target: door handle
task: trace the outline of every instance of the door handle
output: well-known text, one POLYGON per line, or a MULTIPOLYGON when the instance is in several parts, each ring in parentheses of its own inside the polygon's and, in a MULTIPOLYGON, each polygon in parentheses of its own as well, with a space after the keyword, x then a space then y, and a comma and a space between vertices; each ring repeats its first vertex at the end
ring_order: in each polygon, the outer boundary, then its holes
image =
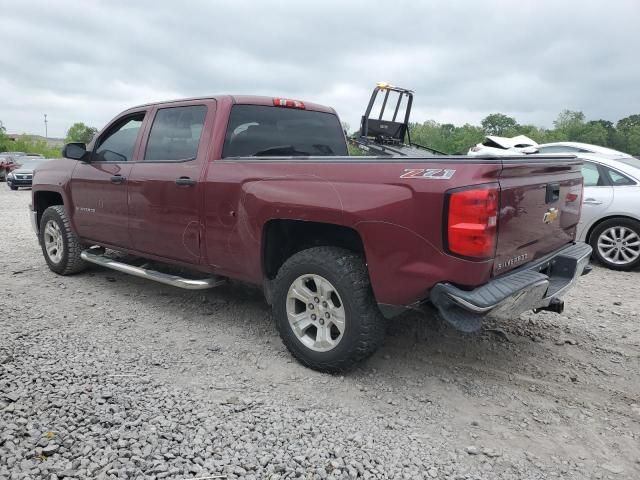
POLYGON ((603 202, 593 198, 588 198, 583 201, 584 204, 597 205, 601 205, 603 202))
POLYGON ((118 174, 119 175, 113 175, 110 180, 112 182, 110 183, 119 184, 123 183, 126 181, 126 177, 123 176, 118 174))
POLYGON ((196 185, 197 181, 189 177, 184 176, 177 178, 175 181, 176 184, 180 186, 191 186, 196 185))

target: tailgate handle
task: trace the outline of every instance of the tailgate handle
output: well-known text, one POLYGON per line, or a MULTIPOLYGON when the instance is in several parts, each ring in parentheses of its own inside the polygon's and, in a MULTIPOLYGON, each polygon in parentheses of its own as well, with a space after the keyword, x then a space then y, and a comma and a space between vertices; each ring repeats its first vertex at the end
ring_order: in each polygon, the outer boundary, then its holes
POLYGON ((548 203, 552 203, 558 200, 560 196, 560 184, 558 183, 553 183, 551 184, 547 184, 546 189, 546 195, 545 202, 548 203))

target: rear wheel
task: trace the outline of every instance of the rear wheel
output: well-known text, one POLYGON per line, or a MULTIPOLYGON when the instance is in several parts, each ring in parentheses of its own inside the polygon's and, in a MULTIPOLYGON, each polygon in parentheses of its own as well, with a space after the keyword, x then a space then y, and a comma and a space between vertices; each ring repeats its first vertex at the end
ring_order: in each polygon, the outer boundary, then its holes
POLYGON ((621 218, 613 218, 605 221, 598 225, 591 234, 590 241, 594 254, 601 264, 615 270, 630 270, 640 265, 640 222, 629 219, 621 218))
POLYGON ((348 250, 335 247, 315 247, 298 253, 289 258, 281 268, 276 278, 273 305, 275 321, 283 342, 292 354, 306 366, 323 372, 338 372, 347 370, 376 351, 383 342, 385 330, 385 321, 375 302, 366 267, 361 256, 348 250))
POLYGON ((44 257, 50 269, 56 273, 63 275, 67 275, 79 272, 86 268, 86 263, 80 257, 83 247, 78 238, 72 230, 64 206, 60 205, 47 207, 43 214, 40 223, 40 227, 39 238, 44 257))

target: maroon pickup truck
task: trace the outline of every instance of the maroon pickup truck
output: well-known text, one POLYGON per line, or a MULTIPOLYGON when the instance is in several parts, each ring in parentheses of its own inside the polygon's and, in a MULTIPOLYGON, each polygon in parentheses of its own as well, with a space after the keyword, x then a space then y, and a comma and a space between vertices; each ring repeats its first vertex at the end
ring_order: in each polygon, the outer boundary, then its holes
POLYGON ((92 263, 190 290, 211 288, 230 278, 261 285, 273 309, 275 322, 286 346, 304 365, 323 371, 341 371, 372 354, 383 341, 386 320, 407 309, 432 304, 442 318, 463 331, 477 330, 486 315, 501 314, 514 318, 528 309, 562 311, 562 296, 589 267, 590 246, 574 242, 582 200, 581 162, 574 157, 524 156, 488 158, 458 156, 406 157, 349 157, 340 121, 332 108, 296 100, 247 96, 217 96, 137 106, 120 114, 88 144, 67 144, 63 158, 38 167, 33 181, 32 220, 50 270, 63 275, 75 273, 92 263))

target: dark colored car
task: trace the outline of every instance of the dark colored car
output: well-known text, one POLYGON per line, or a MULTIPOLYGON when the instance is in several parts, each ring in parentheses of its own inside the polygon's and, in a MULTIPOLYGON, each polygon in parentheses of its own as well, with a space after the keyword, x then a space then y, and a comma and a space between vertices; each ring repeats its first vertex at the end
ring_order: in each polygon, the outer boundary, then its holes
POLYGON ((32 187, 32 181, 35 169, 46 161, 43 157, 27 156, 16 157, 16 164, 7 175, 6 179, 8 187, 12 190, 16 190, 21 187, 32 187))
POLYGON ((562 296, 587 269, 591 247, 574 242, 582 201, 581 161, 572 156, 434 157, 348 157, 344 133, 334 109, 296 100, 248 96, 219 96, 137 106, 121 113, 88 144, 67 144, 64 159, 39 166, 33 187, 32 219, 49 269, 63 275, 79 272, 90 262, 141 277, 189 289, 211 288, 230 278, 260 285, 273 309, 275 323, 286 346, 304 365, 323 371, 341 371, 372 354, 384 340, 385 318, 430 302, 448 322, 465 331, 478 330, 485 315, 499 313, 514 317, 529 309, 562 311, 562 296), (155 262, 142 266, 111 256, 111 249, 155 262))

